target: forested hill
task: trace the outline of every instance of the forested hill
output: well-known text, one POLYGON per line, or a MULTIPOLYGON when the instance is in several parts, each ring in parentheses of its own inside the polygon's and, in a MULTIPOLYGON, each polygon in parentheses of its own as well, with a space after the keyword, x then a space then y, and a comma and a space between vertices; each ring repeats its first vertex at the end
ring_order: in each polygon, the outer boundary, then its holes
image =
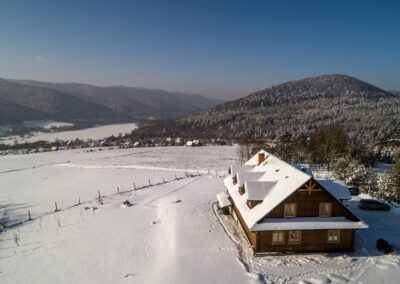
POLYGON ((121 122, 131 122, 146 118, 168 118, 186 115, 205 110, 222 102, 221 101, 198 95, 180 93, 161 90, 117 86, 101 87, 87 84, 65 83, 51 83, 35 81, 12 80, 0 78, 0 126, 21 124, 25 121, 36 120, 54 120, 71 122, 76 125, 83 124, 87 126, 93 124, 107 124, 121 122))
MULTIPOLYGON (((198 113, 178 120, 173 123, 163 123, 163 133, 174 134, 185 136, 195 136, 204 135, 212 137, 223 137, 237 138, 249 135, 272 138, 283 132, 288 132, 295 136, 304 133, 308 133, 319 126, 337 123, 345 126, 350 134, 359 138, 375 139, 399 127, 400 115, 400 97, 357 79, 346 75, 335 74, 313 77, 295 81, 291 81, 255 92, 245 97, 219 105, 207 111, 198 113)), ((157 135, 160 127, 156 125, 149 125, 138 131, 147 132, 157 135)))

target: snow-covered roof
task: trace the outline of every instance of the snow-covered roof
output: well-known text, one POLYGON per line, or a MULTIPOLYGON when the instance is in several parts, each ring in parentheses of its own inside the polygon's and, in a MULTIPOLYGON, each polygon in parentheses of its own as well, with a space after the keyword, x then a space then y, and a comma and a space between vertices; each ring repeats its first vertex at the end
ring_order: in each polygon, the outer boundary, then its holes
POLYGON ((258 160, 258 154, 260 153, 264 153, 266 158, 260 165, 256 165, 248 172, 238 172, 238 184, 233 186, 232 178, 229 177, 224 181, 230 195, 235 205, 239 210, 248 227, 253 231, 253 226, 265 216, 269 212, 296 190, 310 179, 311 179, 311 176, 298 169, 263 150, 262 150, 252 157, 249 161, 258 160), (237 189, 238 185, 243 185, 244 181, 275 182, 273 189, 265 191, 263 202, 251 209, 246 204, 247 198, 247 194, 240 195, 237 189))
POLYGON ((332 195, 336 197, 337 199, 342 200, 349 200, 351 199, 351 195, 346 185, 343 181, 336 180, 318 179, 317 182, 319 184, 325 189, 332 195))
POLYGON ((216 195, 218 202, 219 208, 224 208, 224 207, 232 205, 230 200, 229 199, 229 195, 225 192, 221 192, 216 195))
POLYGON ((297 217, 295 218, 266 218, 261 222, 256 224, 253 228, 254 231, 269 230, 305 230, 328 229, 366 229, 369 227, 362 221, 351 221, 344 217, 330 217, 326 218, 320 217, 297 217))
POLYGON ((243 171, 242 171, 241 172, 237 172, 237 181, 239 186, 243 186, 245 181, 250 180, 258 180, 265 174, 262 172, 243 171))
POLYGON ((313 176, 313 174, 311 166, 308 164, 292 164, 294 167, 300 170, 301 170, 311 176, 313 176))
POLYGON ((276 185, 277 181, 263 181, 259 182, 257 181, 245 181, 245 193, 247 200, 251 200, 262 201, 268 193, 268 192, 272 190, 275 185, 276 185))
POLYGON ((231 165, 230 167, 231 173, 231 177, 234 177, 237 173, 238 172, 243 171, 247 171, 251 170, 254 166, 255 165, 249 165, 243 164, 245 165, 231 165))
MULTIPOLYGON (((259 230, 259 222, 272 210, 299 188, 311 179, 313 175, 283 161, 271 154, 262 150, 252 157, 245 165, 254 165, 245 172, 243 167, 237 174, 237 184, 234 185, 231 177, 226 178, 224 181, 226 187, 233 202, 238 209, 244 221, 250 230, 259 230), (250 209, 246 203, 249 200, 257 200, 262 202, 250 209), (254 164, 258 159, 258 153, 263 153, 266 158, 260 165, 254 164), (240 195, 238 187, 245 184, 245 194, 240 195)), ((340 183, 331 184, 331 182, 324 182, 329 185, 327 190, 336 198, 339 199, 346 197, 346 193, 342 188, 340 183)), ((324 217, 321 222, 325 222, 328 220, 324 217)), ((347 220, 353 224, 354 221, 347 220)))
POLYGON ((260 154, 264 154, 266 158, 269 154, 269 153, 264 150, 260 150, 260 151, 246 162, 245 161, 244 165, 249 165, 254 166, 258 165, 258 155, 260 154))

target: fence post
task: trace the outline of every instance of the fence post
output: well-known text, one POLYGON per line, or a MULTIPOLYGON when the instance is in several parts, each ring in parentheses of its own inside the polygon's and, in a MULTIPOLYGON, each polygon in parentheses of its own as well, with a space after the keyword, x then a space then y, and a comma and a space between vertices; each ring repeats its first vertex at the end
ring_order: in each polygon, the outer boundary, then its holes
POLYGON ((117 192, 119 195, 120 192, 119 187, 117 187, 117 192))
POLYGON ((31 215, 31 213, 29 209, 28 212, 28 221, 31 221, 32 220, 31 215))
POLYGON ((82 204, 81 203, 81 200, 79 195, 78 200, 78 205, 82 204))
POLYGON ((60 211, 58 209, 57 202, 55 202, 55 212, 60 211))
POLYGON ((136 185, 134 181, 133 186, 134 184, 134 190, 136 190, 136 185))
POLYGON ((101 198, 100 190, 98 190, 98 198, 101 198))
POLYGON ((151 186, 151 182, 149 178, 148 182, 149 180, 149 186, 151 186))

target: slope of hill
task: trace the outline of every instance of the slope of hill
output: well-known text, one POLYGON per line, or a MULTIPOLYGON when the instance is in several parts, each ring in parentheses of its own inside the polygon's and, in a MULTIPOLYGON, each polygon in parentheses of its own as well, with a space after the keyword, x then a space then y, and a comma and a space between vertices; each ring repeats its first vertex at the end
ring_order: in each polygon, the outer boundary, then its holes
POLYGON ((152 90, 119 86, 103 87, 81 84, 65 84, 0 79, 0 125, 6 125, 21 126, 24 121, 37 120, 54 120, 74 123, 76 129, 91 126, 95 124, 105 124, 125 122, 130 122, 149 117, 162 118, 176 117, 204 110, 221 102, 198 95, 189 95, 181 93, 174 93, 161 90, 152 90))
POLYGON ((10 124, 21 123, 28 120, 50 119, 78 123, 79 121, 94 122, 117 122, 128 121, 129 117, 122 113, 118 113, 104 106, 87 101, 67 94, 60 91, 44 87, 23 85, 8 80, 0 79, 0 99, 7 103, 0 105, 0 115, 2 118, 1 124, 10 124))
MULTIPOLYGON (((237 138, 246 135, 252 135, 273 138, 279 133, 287 131, 295 135, 308 132, 316 127, 333 123, 344 124, 350 133, 356 136, 373 139, 392 129, 399 127, 400 113, 400 97, 387 92, 350 76, 335 74, 308 78, 296 81, 291 81, 260 91, 255 92, 245 97, 219 105, 207 111, 180 119, 173 123, 162 126, 170 130, 163 133, 181 133, 180 135, 192 136, 207 135, 213 137, 225 137, 237 138)), ((139 131, 156 134, 161 131, 154 125, 150 125, 145 129, 139 129, 139 131)))
POLYGON ((59 91, 69 95, 77 97, 109 108, 127 115, 135 119, 148 118, 146 117, 168 118, 191 114, 200 111, 205 110, 222 102, 222 101, 213 99, 198 95, 164 91, 165 90, 139 88, 120 86, 115 86, 101 87, 87 84, 67 83, 52 83, 33 81, 13 80, 14 82, 30 86, 43 87, 59 91))

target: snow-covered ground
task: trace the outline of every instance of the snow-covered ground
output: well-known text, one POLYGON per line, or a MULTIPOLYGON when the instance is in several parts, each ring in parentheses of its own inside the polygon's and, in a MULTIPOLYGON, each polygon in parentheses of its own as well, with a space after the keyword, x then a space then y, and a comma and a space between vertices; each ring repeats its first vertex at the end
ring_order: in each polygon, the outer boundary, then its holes
POLYGON ((36 142, 40 140, 53 142, 57 139, 66 141, 76 139, 76 138, 84 140, 89 139, 101 139, 113 135, 118 136, 121 132, 122 134, 129 133, 138 127, 135 123, 126 123, 122 124, 108 125, 95 127, 79 130, 64 131, 48 133, 40 132, 33 132, 31 136, 27 135, 23 137, 14 135, 15 136, 8 136, 0 138, 0 143, 6 144, 21 143, 29 143, 36 142))
POLYGON ((369 212, 356 209, 357 199, 349 201, 348 205, 370 225, 370 229, 357 233, 355 253, 288 255, 254 257, 246 242, 233 224, 231 218, 219 214, 215 209, 215 194, 225 190, 222 180, 228 165, 237 162, 236 147, 221 147, 174 147, 109 150, 89 152, 75 150, 0 157, 0 190, 1 212, 10 223, 28 219, 28 209, 34 220, 0 233, 0 283, 222 283, 337 283, 355 282, 362 283, 397 283, 400 276, 400 260, 398 255, 383 256, 374 248, 376 239, 382 237, 399 247, 400 239, 399 215, 391 212, 369 212), (120 206, 126 198, 134 205, 128 207, 120 206), (55 200, 61 210, 53 214, 55 200), (117 194, 117 186, 121 191, 132 190, 122 194, 117 194), (79 196, 83 204, 75 206, 79 196), (97 199, 99 189, 103 198, 97 199), (133 181, 138 189, 133 191, 133 181))

